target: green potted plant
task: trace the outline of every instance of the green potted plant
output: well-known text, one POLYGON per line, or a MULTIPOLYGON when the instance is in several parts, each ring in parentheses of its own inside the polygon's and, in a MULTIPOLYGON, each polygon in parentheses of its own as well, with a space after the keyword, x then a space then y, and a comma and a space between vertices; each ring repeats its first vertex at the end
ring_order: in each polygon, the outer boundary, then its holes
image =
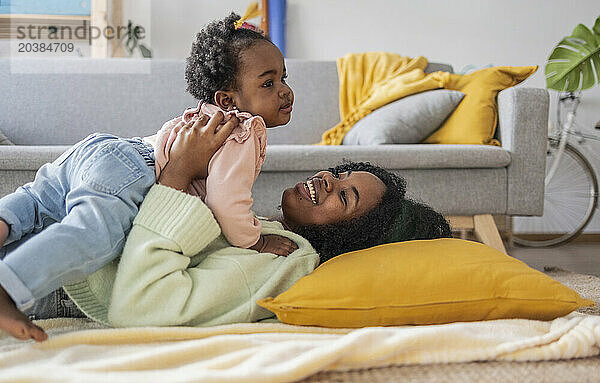
MULTIPOLYGON (((600 18, 599 16, 591 30, 583 24, 578 24, 574 29, 571 35, 562 39, 553 50, 546 63, 545 71, 547 87, 560 92, 558 99, 557 115, 558 131, 557 135, 560 136, 561 152, 566 143, 566 136, 571 133, 571 129, 574 123, 576 112, 581 100, 580 95, 582 91, 593 87, 600 82, 600 18), (561 116, 561 111, 564 107, 568 112, 564 124, 561 116), (570 105, 570 110, 566 109, 566 105, 570 105)), ((600 129, 600 120, 596 125, 596 129, 600 129)), ((578 133, 579 137, 584 137, 582 133, 578 133)), ((550 176, 555 173, 551 171, 550 176)))
POLYGON ((576 113, 581 101, 581 91, 594 87, 600 80, 600 17, 598 17, 592 30, 581 23, 575 27, 571 35, 564 38, 554 48, 547 61, 545 69, 547 88, 558 91, 556 114, 556 125, 549 124, 553 127, 549 133, 547 144, 544 213, 541 217, 524 218, 538 227, 551 227, 554 231, 558 223, 565 232, 545 238, 535 239, 514 235, 514 242, 521 245, 536 247, 555 246, 572 240, 580 235, 593 217, 598 201, 598 184, 595 172, 590 162, 581 150, 586 139, 600 141, 596 136, 584 133, 576 122, 576 113), (577 146, 570 144, 571 138, 577 138, 577 146))
POLYGON ((141 33, 142 35, 143 27, 140 25, 136 25, 129 19, 127 27, 127 31, 121 38, 121 42, 130 55, 133 55, 134 51, 138 48, 143 58, 152 58, 152 50, 144 44, 139 41, 142 39, 141 33))
POLYGON ((563 38, 556 46, 548 59, 545 69, 546 80, 548 89, 557 90, 563 92, 573 92, 588 89, 596 85, 597 81, 600 81, 600 17, 598 17, 592 30, 582 24, 577 25, 570 36, 563 38))

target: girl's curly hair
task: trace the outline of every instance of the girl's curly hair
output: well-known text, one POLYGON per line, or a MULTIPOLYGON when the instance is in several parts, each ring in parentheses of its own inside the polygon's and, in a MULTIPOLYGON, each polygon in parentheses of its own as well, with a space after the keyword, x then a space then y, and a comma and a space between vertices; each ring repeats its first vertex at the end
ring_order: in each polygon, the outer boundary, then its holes
POLYGON ((185 76, 187 83, 187 91, 198 100, 208 102, 213 102, 214 94, 219 90, 225 90, 236 89, 236 79, 240 66, 240 53, 260 41, 271 41, 262 32, 244 28, 235 29, 234 23, 241 17, 233 12, 224 19, 211 22, 197 34, 187 61, 185 76))
POLYGON ((416 239, 429 239, 443 237, 452 237, 450 226, 441 214, 436 212, 428 206, 405 198, 406 188, 406 180, 380 167, 372 165, 367 162, 346 162, 328 170, 336 176, 349 170, 356 171, 366 171, 378 177, 386 185, 386 190, 379 205, 360 217, 333 224, 323 225, 312 225, 295 228, 294 231, 306 238, 320 255, 320 264, 340 254, 370 247, 385 243, 416 239))

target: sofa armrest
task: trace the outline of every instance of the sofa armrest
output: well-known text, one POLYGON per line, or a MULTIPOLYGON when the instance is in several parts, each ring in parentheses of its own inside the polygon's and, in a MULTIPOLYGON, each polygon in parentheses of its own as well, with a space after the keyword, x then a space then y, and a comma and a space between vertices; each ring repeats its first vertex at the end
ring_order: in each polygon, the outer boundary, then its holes
POLYGON ((11 145, 9 146, 0 146, 0 170, 31 170, 36 171, 44 164, 53 161, 61 155, 66 150, 71 146, 35 146, 11 145))
POLYGON ((543 211, 548 118, 549 98, 548 92, 544 89, 534 88, 517 88, 513 87, 500 92, 498 96, 499 132, 498 136, 504 148, 511 152, 511 162, 507 169, 507 215, 541 215, 543 211))

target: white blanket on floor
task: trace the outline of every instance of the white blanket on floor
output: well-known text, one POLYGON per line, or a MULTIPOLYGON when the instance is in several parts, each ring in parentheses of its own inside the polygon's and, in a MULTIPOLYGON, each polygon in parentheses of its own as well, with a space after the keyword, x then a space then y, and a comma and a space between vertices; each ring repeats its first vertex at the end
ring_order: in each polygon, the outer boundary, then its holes
POLYGON ((556 360, 594 356, 600 354, 600 316, 573 314, 548 322, 514 319, 426 326, 378 327, 356 329, 334 329, 294 326, 276 323, 249 323, 203 328, 176 327, 155 328, 105 329, 86 320, 70 319, 56 319, 36 322, 49 331, 49 340, 39 344, 18 342, 6 337, 0 339, 0 382, 134 382, 286 382, 301 379, 323 370, 344 370, 400 364, 418 364, 497 360, 510 361, 556 360))

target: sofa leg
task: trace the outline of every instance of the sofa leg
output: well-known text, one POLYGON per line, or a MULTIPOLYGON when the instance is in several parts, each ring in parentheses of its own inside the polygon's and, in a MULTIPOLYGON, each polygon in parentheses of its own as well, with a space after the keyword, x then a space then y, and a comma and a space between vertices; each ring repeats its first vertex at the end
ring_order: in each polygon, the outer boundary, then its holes
POLYGON ((466 232, 472 230, 474 235, 477 240, 485 244, 501 251, 507 253, 492 214, 482 214, 484 215, 464 216, 448 216, 446 217, 454 231, 458 231, 461 238, 466 239, 467 237, 466 232))
POLYGON ((473 215, 474 229, 474 233, 477 239, 481 242, 503 252, 503 253, 507 253, 498 230, 492 215, 490 214, 486 214, 482 215, 473 215))

